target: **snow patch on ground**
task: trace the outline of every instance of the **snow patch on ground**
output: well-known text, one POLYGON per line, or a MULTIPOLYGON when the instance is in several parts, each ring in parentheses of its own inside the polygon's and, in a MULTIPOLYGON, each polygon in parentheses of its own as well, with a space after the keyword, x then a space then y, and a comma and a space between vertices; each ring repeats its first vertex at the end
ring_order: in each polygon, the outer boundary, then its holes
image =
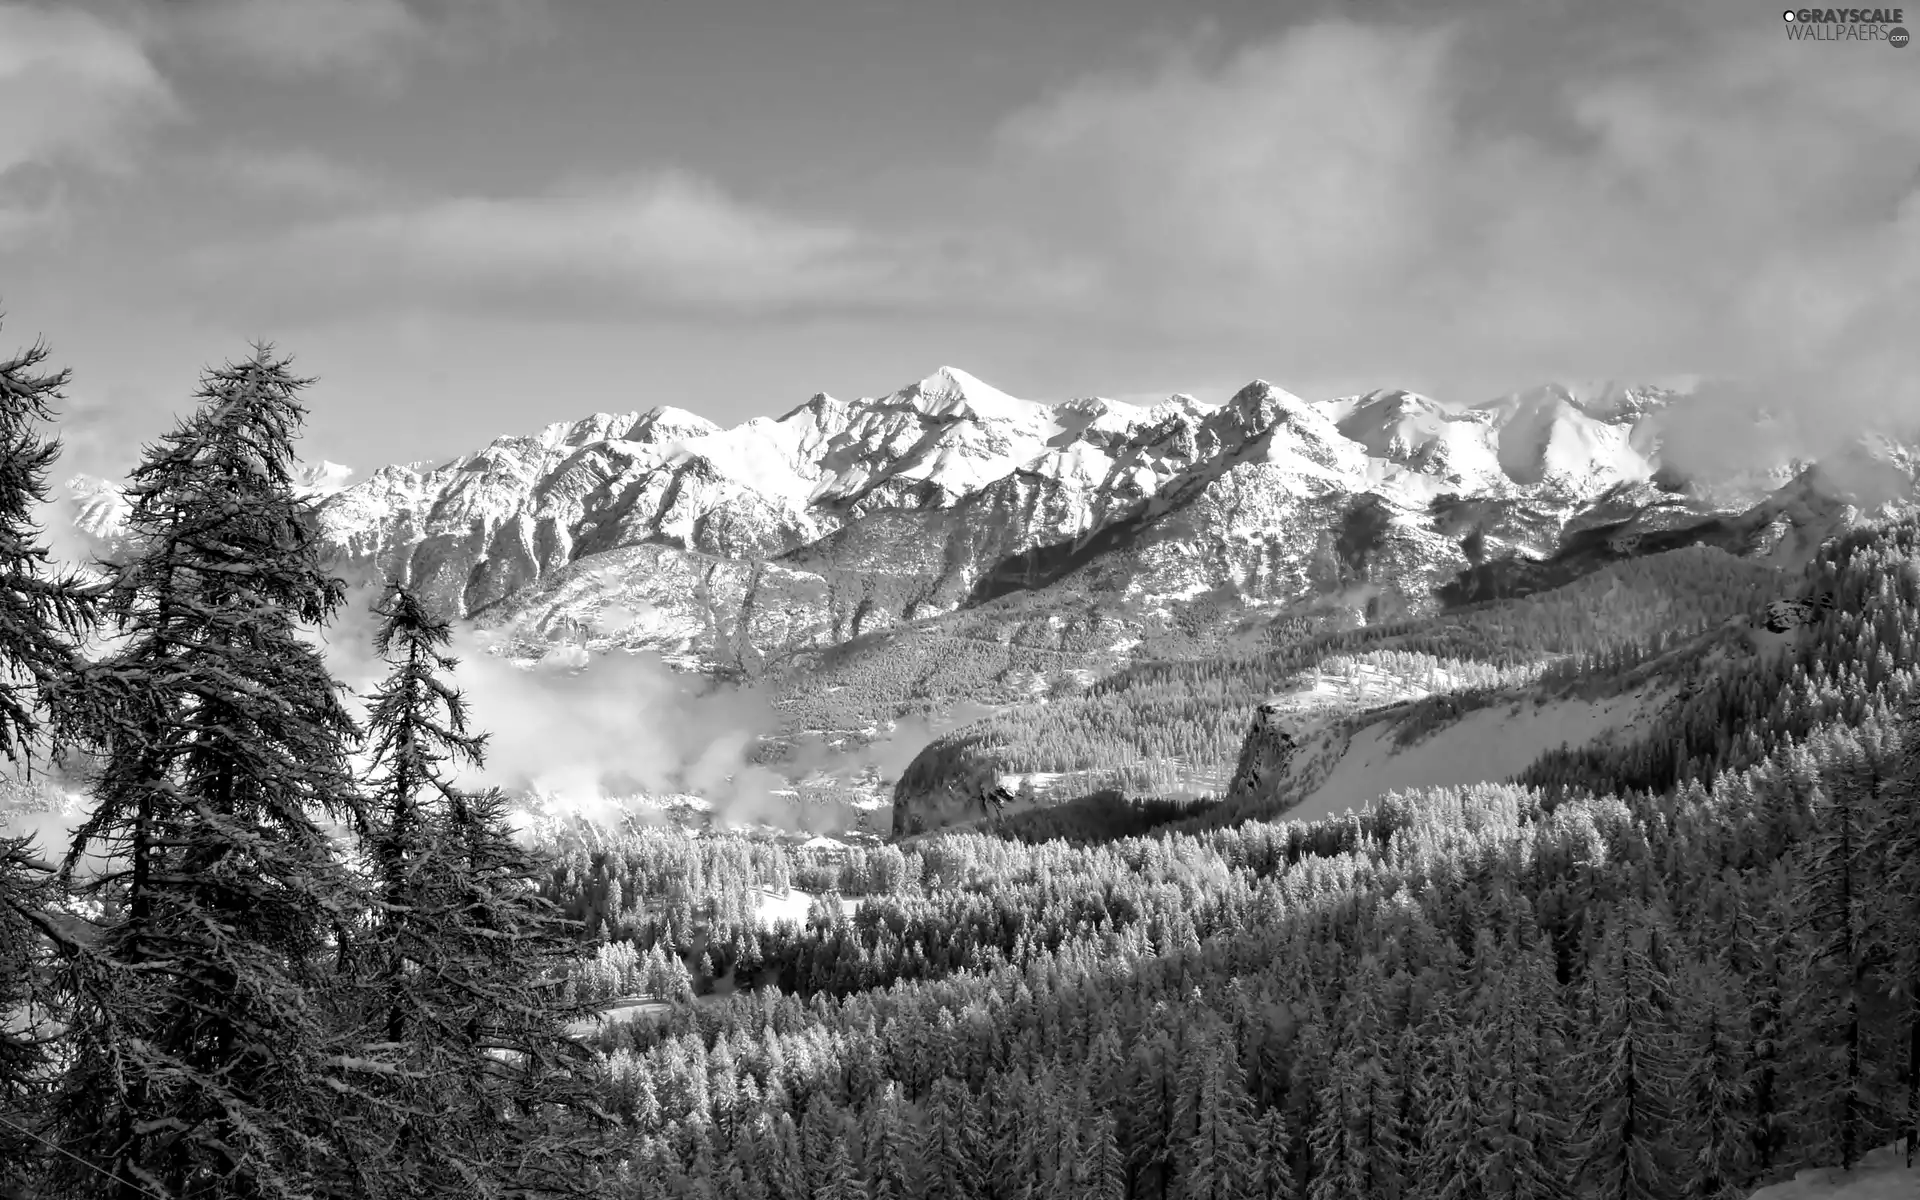
POLYGON ((672 1011, 672 1002, 655 997, 624 997, 611 1002, 606 1010, 597 1017, 582 1019, 571 1023, 565 1028, 568 1035, 576 1038, 585 1037, 603 1026, 631 1022, 644 1018, 664 1016, 672 1011))
POLYGON ((1920 1166, 1906 1168, 1904 1148, 1896 1143, 1871 1152, 1849 1173, 1833 1167, 1803 1170, 1792 1180, 1771 1185, 1754 1192, 1750 1200, 1913 1200, 1920 1195, 1920 1166))
POLYGON ((1561 700, 1537 705, 1526 701, 1476 710, 1407 747, 1396 746, 1389 722, 1373 724, 1356 732, 1330 774, 1296 806, 1284 813, 1284 819, 1307 821, 1363 809, 1388 792, 1430 787, 1453 787, 1504 780, 1522 771, 1542 753, 1566 745, 1576 746, 1601 738, 1644 729, 1658 711, 1665 695, 1648 692, 1593 701, 1561 700))
MULTIPOLYGON (((757 888, 758 906, 755 916, 763 928, 770 929, 784 920, 804 927, 815 894, 798 889, 788 889, 783 892, 768 888, 757 888)), ((857 898, 841 897, 842 910, 851 919, 857 907, 857 898)))

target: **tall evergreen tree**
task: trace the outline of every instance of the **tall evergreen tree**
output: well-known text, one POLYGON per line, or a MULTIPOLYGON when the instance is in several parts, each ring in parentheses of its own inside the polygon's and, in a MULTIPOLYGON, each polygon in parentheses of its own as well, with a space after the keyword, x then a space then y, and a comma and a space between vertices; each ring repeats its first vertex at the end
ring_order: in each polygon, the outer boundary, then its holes
POLYGON ((1253 1200, 1294 1200, 1295 1190, 1290 1166, 1291 1156, 1291 1134, 1284 1109, 1276 1106, 1266 1109, 1255 1118, 1251 1140, 1253 1159, 1250 1194, 1253 1200))
POLYGON ((1575 1158, 1583 1181, 1599 1200, 1667 1200, 1673 1191, 1668 1134, 1675 1116, 1672 1095, 1675 1082, 1672 1036, 1665 1014, 1670 1007, 1669 982, 1654 964, 1654 936, 1634 913, 1606 932, 1594 963, 1589 968, 1583 1014, 1589 1024, 1588 1043, 1574 1060, 1585 1091, 1576 1113, 1575 1158))
POLYGON ((862 1136, 864 1154, 863 1171, 870 1200, 898 1200, 912 1193, 912 1182, 908 1175, 917 1155, 907 1142, 910 1132, 900 1115, 904 1101, 897 1084, 888 1080, 869 1103, 864 1114, 862 1136))
POLYGON ((40 427, 55 418, 54 403, 62 399, 71 371, 41 371, 51 351, 41 342, 0 363, 0 752, 16 769, 30 770, 35 749, 56 753, 67 746, 67 722, 45 720, 47 708, 71 691, 63 685, 78 671, 78 645, 95 626, 100 593, 71 571, 56 571, 36 521, 36 510, 49 500, 49 475, 63 448, 57 439, 44 437, 40 427))
POLYGON ((1684 1077, 1679 1091, 1680 1113, 1686 1123, 1684 1143, 1689 1158, 1683 1179, 1686 1200, 1728 1200, 1745 1194, 1751 1178, 1750 1074, 1739 1013, 1734 1004, 1731 978, 1716 962, 1694 967, 1687 981, 1690 1002, 1684 1077))
POLYGON ((1741 890, 1735 942, 1746 963, 1745 1059, 1748 1065, 1745 1085, 1750 1109, 1749 1137, 1757 1170, 1763 1174, 1773 1169, 1787 1146, 1786 1096, 1784 1079, 1788 981, 1795 973, 1791 952, 1792 937, 1788 867, 1784 860, 1776 860, 1774 868, 1741 890))
POLYGON ((484 763, 485 736, 469 732, 465 699, 444 677, 455 669, 449 627, 396 582, 381 599, 374 647, 393 667, 371 698, 367 721, 368 776, 359 832, 373 868, 381 906, 372 928, 354 952, 357 965, 374 979, 375 1008, 356 1013, 369 1042, 383 1046, 401 1066, 392 1098, 405 1112, 385 1153, 413 1196, 530 1196, 583 1194, 594 1187, 593 1165, 603 1154, 589 1126, 607 1119, 594 1101, 592 1053, 565 1032, 567 1023, 594 1015, 597 1005, 561 1002, 561 982, 583 954, 578 930, 536 892, 537 860, 514 841, 500 793, 463 790, 448 777, 449 766, 484 763))
POLYGON ((0 1010, 7 1018, 0 1030, 0 1195, 29 1196, 28 1183, 43 1171, 44 1139, 35 1127, 44 1125, 53 1057, 49 1050, 57 1042, 62 1013, 57 996, 50 996, 44 983, 49 941, 68 951, 78 949, 49 913, 59 895, 33 837, 0 837, 0 1010))
POLYGON ((935 1079, 927 1100, 927 1119, 920 1139, 920 1158, 925 1168, 924 1191, 933 1200, 974 1200, 981 1193, 983 1138, 972 1099, 965 1086, 949 1076, 935 1079))
POLYGON ((1230 1037, 1224 1030, 1209 1030, 1187 1058, 1196 1065, 1181 1091, 1177 1123, 1185 1142, 1178 1159, 1177 1194, 1184 1200, 1241 1200, 1248 1195, 1252 1172, 1245 1137, 1250 1118, 1250 1102, 1230 1037))
POLYGON ((197 410, 146 452, 127 489, 133 558, 115 568, 107 609, 123 641, 79 680, 89 711, 86 735, 101 757, 93 812, 76 834, 66 859, 67 878, 90 850, 108 860, 79 890, 108 905, 89 954, 62 972, 70 1008, 70 1059, 51 1108, 61 1151, 54 1174, 64 1196, 134 1195, 138 1186, 167 1197, 295 1197, 333 1189, 378 1194, 378 1167, 360 1155, 366 1139, 336 1108, 356 1086, 357 1057, 344 1056, 309 998, 320 984, 331 931, 351 923, 364 900, 322 822, 358 817, 345 749, 357 730, 316 647, 300 633, 332 617, 344 586, 323 570, 307 504, 293 494, 293 440, 304 414, 289 363, 262 346, 251 359, 206 372, 197 410))
POLYGON ((1172 1039, 1163 1026, 1151 1040, 1144 1040, 1133 1055, 1124 1100, 1123 1143, 1128 1149, 1132 1191, 1138 1195, 1159 1196, 1165 1194, 1172 1169, 1174 1148, 1172 1138, 1176 1117, 1178 1073, 1172 1062, 1172 1039))
MULTIPOLYGON (((66 742, 64 722, 44 719, 77 667, 76 648, 93 626, 98 595, 74 575, 55 572, 34 520, 35 509, 48 500, 48 475, 60 452, 59 442, 41 437, 40 425, 51 420, 70 372, 39 370, 50 352, 42 343, 0 362, 0 747, 21 784, 31 775, 36 750, 56 755, 66 742)), ((45 936, 54 931, 45 912, 52 896, 48 874, 33 838, 0 837, 0 1011, 19 1015, 0 1026, 0 1148, 1 1172, 14 1172, 38 1158, 39 1145, 17 1132, 45 1110, 46 1029, 38 979, 45 936)))
POLYGON ((1087 1200, 1124 1200, 1127 1194, 1125 1157, 1117 1138, 1117 1125, 1112 1113, 1103 1105, 1096 1108, 1082 1142, 1079 1173, 1087 1200))
POLYGON ((789 1113, 781 1111, 764 1125, 765 1165, 768 1187, 773 1200, 807 1200, 808 1185, 798 1129, 789 1113))
POLYGON ((1490 1151, 1480 1171, 1490 1200, 1560 1200, 1572 1193, 1565 1176, 1566 1142, 1563 1113, 1566 1096, 1555 1087, 1557 1061, 1553 1023, 1557 1005, 1553 981, 1553 964, 1547 952, 1519 951, 1495 983, 1492 1012, 1482 1053, 1489 1070, 1487 1137, 1490 1151))
POLYGON ((1884 784, 1876 798, 1872 841, 1879 847, 1888 868, 1881 897, 1886 910, 1884 925, 1889 934, 1889 987, 1897 1010, 1895 1056, 1901 1064, 1901 1088, 1894 1106, 1909 1168, 1920 1158, 1920 704, 1909 704, 1901 720, 1902 754, 1895 776, 1884 784))
POLYGON ((814 1200, 865 1200, 853 1166, 848 1142, 844 1137, 832 1143, 821 1169, 822 1179, 814 1188, 814 1200))
POLYGON ((1425 1105, 1427 1124, 1421 1136, 1421 1171, 1426 1184, 1424 1191, 1438 1200, 1481 1200, 1485 1193, 1481 1167, 1490 1159, 1489 1126, 1481 1056, 1470 1032, 1447 1020, 1435 1022, 1433 1050, 1437 1066, 1426 1083, 1429 1093, 1425 1105))
POLYGON ((1798 855, 1795 897, 1800 986, 1794 1005, 1803 1069, 1794 1116, 1803 1151, 1850 1170, 1875 1144, 1884 1120, 1875 1087, 1871 1024, 1863 1007, 1869 1000, 1870 973, 1886 949, 1877 896, 1878 865, 1870 835, 1871 812, 1866 797, 1842 775, 1815 789, 1813 830, 1798 855))
POLYGON ((1352 1046, 1340 1045, 1333 1054, 1328 1076, 1319 1093, 1316 1121, 1309 1134, 1314 1171, 1306 1186, 1306 1200, 1342 1200, 1367 1196, 1367 1164, 1364 1157, 1366 1087, 1352 1046))

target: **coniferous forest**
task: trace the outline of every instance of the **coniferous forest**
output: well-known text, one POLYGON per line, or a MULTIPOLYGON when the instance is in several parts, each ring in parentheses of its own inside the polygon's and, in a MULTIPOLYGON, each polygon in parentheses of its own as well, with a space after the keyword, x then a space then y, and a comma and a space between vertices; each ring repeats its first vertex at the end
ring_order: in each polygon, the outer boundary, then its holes
POLYGON ((506 796, 455 783, 487 750, 454 685, 448 628, 401 585, 381 595, 375 648, 389 672, 368 696, 347 695, 309 635, 341 617, 347 590, 324 563, 293 477, 307 381, 269 347, 205 373, 190 408, 129 475, 130 550, 83 577, 55 569, 33 515, 47 496, 65 379, 39 344, 0 364, 0 743, 18 774, 60 768, 84 778, 90 810, 69 843, 0 842, 0 998, 13 1016, 0 1034, 0 1162, 17 1197, 600 1197, 790 1200, 1052 1198, 1067 1200, 1719 1200, 1897 1142, 1910 1165, 1920 1147, 1920 617, 1919 528, 1888 524, 1838 538, 1807 571, 1837 598, 1821 634, 1688 697, 1673 727, 1608 759, 1562 755, 1517 782, 1393 794, 1365 812, 1320 822, 1184 820, 1110 837, 1009 838, 978 830, 831 853, 738 835, 564 824, 530 847, 509 828, 506 796), (813 894, 805 921, 761 922, 763 888, 813 894))

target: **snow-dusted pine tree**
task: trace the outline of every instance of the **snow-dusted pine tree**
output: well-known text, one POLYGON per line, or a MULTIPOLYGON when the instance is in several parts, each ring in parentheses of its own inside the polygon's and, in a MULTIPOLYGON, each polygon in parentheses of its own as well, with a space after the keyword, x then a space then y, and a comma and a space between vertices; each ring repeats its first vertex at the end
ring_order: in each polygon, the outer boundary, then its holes
POLYGON ((455 669, 448 626, 397 583, 382 598, 374 647, 393 667, 372 697, 367 719, 367 801, 359 829, 377 881, 381 908, 352 958, 373 983, 371 1008, 354 1013, 368 1041, 383 1044, 403 1068, 391 1096, 407 1113, 382 1151, 413 1197, 581 1195, 592 1191, 600 1146, 590 1127, 604 1119, 592 1097, 592 1053, 565 1032, 568 1022, 592 1016, 597 1005, 561 1003, 559 983, 583 956, 580 933, 536 893, 537 861, 513 840, 502 796, 461 789, 449 776, 450 767, 483 762, 485 737, 468 731, 465 700, 445 677, 455 669))
POLYGON ((918 1157, 909 1141, 910 1132, 902 1117, 905 1101, 897 1083, 890 1080, 884 1083, 862 1116, 863 1174, 871 1200, 900 1200, 914 1193, 913 1181, 908 1178, 911 1162, 918 1157))
POLYGON ((1187 1059, 1194 1067, 1183 1082, 1175 1119, 1185 1142, 1177 1152, 1177 1195, 1184 1200, 1239 1200, 1248 1195, 1253 1167, 1244 1137, 1251 1118, 1250 1102, 1230 1034, 1223 1030, 1207 1030, 1187 1059))
POLYGON ((1785 859, 1776 860, 1773 868, 1740 890, 1735 948, 1744 960, 1746 1090, 1749 1097, 1750 1116, 1748 1138, 1753 1148, 1752 1160, 1760 1174, 1773 1170, 1787 1145, 1786 1099, 1787 987, 1796 973, 1792 958, 1792 931, 1790 875, 1785 859))
POLYGON ((864 1191, 855 1173, 847 1140, 842 1138, 832 1142, 822 1167, 822 1179, 813 1192, 815 1200, 865 1200, 864 1191))
POLYGON ((1869 1040, 1873 1029, 1865 1011, 1873 963, 1887 952, 1878 884, 1882 859, 1871 837, 1872 807, 1868 797, 1838 772, 1826 785, 1814 789, 1812 832, 1796 853, 1794 898, 1798 988, 1792 998, 1800 1072, 1794 1115, 1799 1152, 1809 1161, 1832 1162, 1849 1171, 1876 1144, 1885 1123, 1875 1083, 1879 1071, 1869 1040))
POLYGON ((979 1195, 983 1169, 981 1160, 985 1147, 973 1100, 965 1085, 945 1075, 934 1082, 926 1100, 926 1120, 920 1136, 919 1156, 925 1167, 924 1194, 934 1200, 974 1200, 979 1195))
POLYGON ((1253 1168, 1250 1193, 1253 1200, 1294 1200, 1295 1190, 1291 1170, 1291 1133, 1283 1108, 1271 1107, 1260 1113, 1253 1121, 1251 1140, 1253 1168))
POLYGON ((1513 952, 1512 960, 1495 982, 1484 1056, 1490 1078, 1487 1091, 1486 1134, 1489 1151, 1480 1171, 1489 1200, 1560 1200, 1573 1194, 1566 1173, 1567 1145, 1563 1110, 1568 1095, 1557 1085, 1560 1077, 1556 1022, 1558 1011, 1551 952, 1544 949, 1513 952))
MULTIPOLYGON (((1083 1138, 1079 1170, 1086 1200, 1124 1200, 1127 1194, 1125 1158, 1117 1139, 1117 1126, 1112 1113, 1103 1106, 1095 1111, 1083 1138)), ((936 1169, 930 1162, 929 1170, 936 1169)))
POLYGON ((378 1165, 361 1157, 367 1134, 338 1105, 357 1075, 311 997, 334 965, 328 936, 353 920, 365 901, 322 822, 358 817, 345 751, 357 730, 316 647, 300 631, 330 619, 343 597, 343 584, 323 571, 307 504, 293 494, 293 440, 304 415, 289 362, 261 346, 252 358, 206 372, 195 412, 148 450, 127 488, 133 557, 116 567, 106 610, 122 640, 103 660, 86 668, 76 689, 88 707, 87 739, 101 758, 92 810, 66 857, 67 877, 90 851, 109 863, 78 886, 108 906, 87 953, 70 959, 59 976, 70 1012, 69 1060, 50 1109, 60 1150, 53 1185, 66 1197, 124 1193, 102 1170, 166 1197, 297 1196, 323 1189, 378 1195, 378 1165))
MULTIPOLYGON (((70 373, 39 371, 49 352, 42 343, 0 363, 0 749, 18 777, 31 776, 36 750, 55 753, 65 741, 62 721, 47 721, 49 703, 76 669, 75 649, 92 625, 96 595, 73 575, 54 572, 34 521, 34 509, 47 500, 47 476, 61 449, 57 441, 43 438, 39 426, 53 417, 52 402, 59 400, 70 373)), ((18 1015, 0 1028, 0 1140, 0 1174, 38 1159, 39 1145, 14 1130, 44 1112, 45 1027, 37 982, 44 936, 54 931, 43 913, 50 898, 48 875, 32 838, 0 838, 0 1011, 18 1015)))
POLYGON ((35 519, 35 510, 48 500, 48 476, 62 449, 58 440, 44 437, 40 427, 54 418, 53 403, 61 399, 71 372, 40 370, 50 351, 38 343, 0 363, 0 751, 15 768, 31 768, 34 750, 59 751, 67 741, 64 722, 46 720, 48 702, 68 693, 61 685, 75 673, 77 647, 94 625, 100 595, 71 571, 55 571, 35 519))
POLYGON ((1674 1118, 1673 1094, 1676 1071, 1668 1012, 1671 1008, 1670 983, 1654 962, 1652 917, 1635 910, 1606 932, 1589 970, 1582 1005, 1589 1040, 1575 1057, 1576 1073, 1584 1090, 1574 1114, 1574 1158, 1581 1182, 1596 1200, 1666 1200, 1673 1190, 1673 1170, 1668 1153, 1667 1133, 1674 1118))
POLYGON ((1752 1171, 1751 1077, 1746 1052, 1744 1012, 1737 1003, 1734 980, 1724 967, 1712 960, 1692 967, 1684 981, 1691 1018, 1685 1031, 1683 1063, 1685 1073, 1679 1088, 1679 1113, 1686 1127, 1682 1142, 1688 1155, 1682 1179, 1687 1200, 1732 1200, 1747 1193, 1752 1171))
POLYGON ((1364 1129, 1366 1091, 1353 1046, 1340 1045, 1333 1053, 1329 1075, 1319 1091, 1316 1121, 1309 1134, 1314 1172, 1306 1187, 1306 1200, 1334 1200, 1363 1195, 1368 1174, 1358 1131, 1364 1129))
POLYGON ((1901 1066, 1901 1080, 1894 1108, 1909 1168, 1920 1160, 1920 705, 1910 705, 1901 722, 1902 756, 1894 778, 1886 782, 1875 799, 1872 839, 1883 855, 1888 869, 1882 892, 1888 941, 1893 998, 1899 1007, 1899 1045, 1895 1054, 1901 1066))
POLYGON ((1421 1132, 1419 1170, 1427 1193, 1439 1200, 1480 1200, 1486 1194, 1480 1171, 1490 1156, 1488 1100, 1482 1095, 1485 1081, 1480 1052, 1470 1030, 1444 1018, 1434 1023, 1432 1049, 1437 1065, 1427 1081, 1426 1128, 1421 1132))

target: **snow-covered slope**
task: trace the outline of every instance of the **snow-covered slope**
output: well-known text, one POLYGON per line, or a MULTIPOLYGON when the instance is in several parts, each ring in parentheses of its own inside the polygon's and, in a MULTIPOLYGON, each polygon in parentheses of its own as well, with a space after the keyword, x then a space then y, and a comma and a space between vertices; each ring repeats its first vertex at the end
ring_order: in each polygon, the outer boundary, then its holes
POLYGON ((1542 701, 1530 698, 1467 712, 1456 721, 1406 745, 1397 744, 1393 720, 1387 716, 1357 725, 1329 722, 1304 740, 1290 769, 1265 773, 1250 789, 1271 800, 1271 811, 1290 820, 1310 821, 1368 808, 1390 792, 1504 781, 1524 770, 1545 752, 1564 745, 1582 745, 1612 737, 1646 732, 1667 696, 1644 690, 1598 699, 1565 698, 1542 701))
POLYGON ((1802 1169, 1790 1180, 1770 1185, 1754 1192, 1749 1200, 1912 1200, 1920 1195, 1920 1165, 1908 1167, 1904 1146, 1897 1142, 1871 1151, 1849 1172, 1836 1167, 1802 1169))

